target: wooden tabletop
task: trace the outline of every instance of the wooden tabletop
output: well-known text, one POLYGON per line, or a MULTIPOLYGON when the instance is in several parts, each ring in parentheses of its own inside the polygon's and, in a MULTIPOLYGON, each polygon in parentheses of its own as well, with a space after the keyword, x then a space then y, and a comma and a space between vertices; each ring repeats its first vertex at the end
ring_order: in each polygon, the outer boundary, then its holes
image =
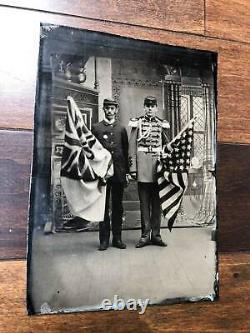
POLYGON ((0 80, 1 102, 0 125, 0 208, 0 333, 21 332, 77 332, 143 332, 250 332, 250 326, 250 230, 249 226, 250 206, 250 177, 249 173, 250 157, 250 96, 249 91, 250 63, 249 59, 250 43, 250 0, 154 0, 136 1, 138 0, 58 1, 0 0, 0 35, 1 45, 0 80), (218 52, 218 167, 217 171, 218 189, 220 300, 213 302, 191 303, 149 307, 145 314, 140 316, 137 312, 121 311, 98 312, 61 315, 27 316, 25 302, 26 266, 26 243, 29 179, 32 154, 33 124, 39 44, 40 22, 62 25, 114 34, 132 38, 197 49, 218 52))

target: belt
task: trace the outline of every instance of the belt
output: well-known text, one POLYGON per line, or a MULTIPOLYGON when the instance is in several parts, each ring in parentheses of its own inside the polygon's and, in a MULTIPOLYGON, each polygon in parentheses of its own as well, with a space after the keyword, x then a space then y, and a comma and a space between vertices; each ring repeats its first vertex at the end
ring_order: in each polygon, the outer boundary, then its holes
POLYGON ((161 152, 162 150, 162 148, 160 147, 138 147, 138 153, 139 151, 146 152, 150 152, 148 153, 153 152, 161 152))

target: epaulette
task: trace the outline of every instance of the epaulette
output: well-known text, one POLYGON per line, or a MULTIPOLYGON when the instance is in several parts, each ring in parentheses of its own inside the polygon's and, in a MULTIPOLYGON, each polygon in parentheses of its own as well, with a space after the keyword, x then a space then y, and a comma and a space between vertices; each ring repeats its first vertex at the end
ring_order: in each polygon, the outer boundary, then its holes
POLYGON ((133 128, 137 128, 138 124, 138 118, 131 118, 128 124, 128 126, 133 128))
POLYGON ((163 120, 162 123, 162 128, 170 128, 170 125, 168 121, 167 120, 163 120))

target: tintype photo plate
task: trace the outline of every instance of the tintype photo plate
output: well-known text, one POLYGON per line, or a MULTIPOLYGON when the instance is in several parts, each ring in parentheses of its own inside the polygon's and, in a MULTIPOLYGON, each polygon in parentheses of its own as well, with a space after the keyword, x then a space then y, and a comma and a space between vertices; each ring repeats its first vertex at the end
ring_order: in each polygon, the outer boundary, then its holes
POLYGON ((141 315, 145 312, 148 305, 207 300, 212 302, 218 297, 216 191, 215 167, 216 163, 216 72, 217 58, 215 53, 178 47, 97 32, 41 23, 39 61, 36 102, 34 121, 34 145, 30 195, 27 284, 27 305, 29 314, 43 314, 101 310, 138 310, 141 315))

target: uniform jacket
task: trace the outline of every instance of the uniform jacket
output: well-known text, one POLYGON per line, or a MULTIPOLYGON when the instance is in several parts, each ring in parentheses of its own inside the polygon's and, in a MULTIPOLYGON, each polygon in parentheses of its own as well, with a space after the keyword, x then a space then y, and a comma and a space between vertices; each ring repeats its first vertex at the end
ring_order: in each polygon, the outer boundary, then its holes
POLYGON ((152 183, 157 182, 156 173, 156 168, 157 160, 159 155, 162 150, 163 145, 166 145, 169 141, 169 123, 165 120, 155 117, 143 116, 139 118, 134 118, 130 120, 129 126, 131 127, 131 133, 129 145, 129 168, 130 172, 137 172, 137 180, 140 182, 145 182, 152 183))
POLYGON ((95 124, 94 124, 92 128, 92 132, 95 136, 100 142, 103 146, 105 148, 111 153, 114 166, 114 176, 110 178, 111 182, 126 182, 126 175, 129 171, 128 164, 128 138, 126 128, 122 126, 116 120, 113 124, 109 124, 104 120, 100 122, 95 124))

